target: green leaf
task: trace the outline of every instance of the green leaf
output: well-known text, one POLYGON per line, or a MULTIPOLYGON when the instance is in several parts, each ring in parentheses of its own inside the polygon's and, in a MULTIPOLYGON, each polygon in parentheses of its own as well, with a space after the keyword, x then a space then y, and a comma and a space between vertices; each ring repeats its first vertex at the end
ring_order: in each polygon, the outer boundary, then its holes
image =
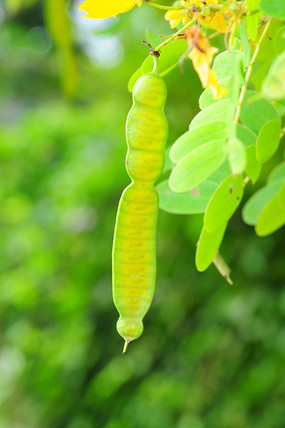
MULTIPOLYGON (((253 68, 253 72, 252 74, 251 81, 254 85, 257 91, 260 91, 262 83, 268 71, 268 70, 277 54, 276 55, 276 51, 272 45, 272 39, 274 39, 276 33, 281 26, 283 21, 276 20, 272 22, 269 32, 270 34, 270 39, 267 37, 263 38, 257 59, 253 68)), ((263 31, 262 26, 259 31, 263 31)))
MULTIPOLYGON (((178 39, 180 40, 175 40, 164 47, 159 58, 158 63, 158 71, 162 77, 163 76, 170 72, 177 65, 180 58, 185 52, 188 47, 186 40, 178 39)), ((153 58, 149 55, 145 60, 142 65, 131 77, 128 84, 128 91, 132 92, 134 85, 139 77, 146 73, 152 72, 153 68, 153 58)))
POLYGON ((169 183, 171 190, 178 193, 187 191, 196 187, 214 173, 224 161, 226 156, 225 153, 225 145, 223 141, 219 140, 202 145, 193 151, 181 160, 174 168, 169 179, 169 183))
MULTIPOLYGON (((257 37, 258 27, 259 22, 262 16, 262 14, 260 13, 256 13, 252 15, 248 15, 246 18, 247 30, 248 34, 252 40, 256 41, 257 37)), ((252 11, 259 9, 259 6, 260 0, 246 0, 246 5, 249 10, 252 11)))
POLYGON ((251 145, 245 148, 246 158, 246 166, 245 170, 247 175, 250 179, 252 182, 252 184, 255 184, 261 172, 262 167, 260 163, 257 161, 256 156, 256 149, 254 145, 251 145))
POLYGON ((284 181, 282 186, 277 195, 278 195, 279 200, 278 201, 280 205, 283 210, 285 209, 285 179, 284 177, 284 181))
POLYGON ((280 19, 285 19, 285 2, 282 0, 261 0, 260 8, 264 13, 265 15, 269 15, 269 16, 280 19))
MULTIPOLYGON (((230 93, 228 93, 224 95, 219 99, 214 98, 213 92, 210 88, 206 88, 202 93, 199 99, 199 106, 201 110, 202 110, 215 103, 219 102, 220 100, 228 98, 229 94, 230 93)), ((221 86, 226 89, 229 89, 230 84, 231 80, 230 78, 227 78, 219 80, 220 87, 221 86)))
POLYGON ((264 207, 259 216, 257 222, 255 229, 256 230, 256 234, 260 236, 264 236, 268 235, 272 233, 284 225, 285 221, 285 210, 280 203, 279 194, 272 197, 265 207, 264 207))
POLYGON ((222 224, 227 223, 234 213, 239 205, 242 199, 244 191, 242 175, 238 175, 234 176, 231 175, 225 179, 216 190, 210 200, 204 216, 204 225, 207 231, 212 232, 219 228, 222 224))
POLYGON ((280 121, 275 119, 266 123, 261 129, 258 135, 256 147, 256 155, 257 159, 260 163, 264 163, 269 160, 278 148, 280 141, 280 136, 281 128, 280 121))
POLYGON ((212 195, 216 189, 218 184, 211 181, 206 181, 202 183, 194 189, 184 193, 175 193, 171 191, 169 187, 168 180, 166 180, 157 185, 157 190, 159 194, 159 200, 160 208, 165 211, 176 214, 193 214, 204 213, 208 203, 212 195))
POLYGON ((224 162, 209 178, 208 180, 213 182, 217 183, 217 187, 231 172, 228 162, 224 162))
MULTIPOLYGON (((232 77, 234 73, 232 61, 232 52, 226 51, 220 54, 215 58, 213 66, 213 70, 215 71, 216 75, 216 76, 219 81, 226 78, 232 78, 232 77)), ((239 56, 240 56, 243 63, 244 57, 244 53, 238 50, 235 50, 235 54, 239 56)))
POLYGON ((283 183, 283 179, 279 179, 274 181, 268 185, 262 188, 255 193, 251 197, 244 206, 242 211, 242 215, 244 222, 250 225, 256 225, 259 216, 261 212, 273 196, 277 194, 281 187, 283 183))
POLYGON ((222 241, 227 226, 227 222, 213 232, 208 232, 205 227, 203 227, 199 240, 196 252, 196 256, 195 261, 198 271, 203 271, 207 269, 210 265, 215 257, 218 251, 222 241))
POLYGON ((176 141, 173 145, 170 151, 170 157, 174 163, 178 163, 182 159, 189 153, 195 149, 206 143, 216 140, 220 140, 225 141, 227 137, 227 128, 225 122, 217 121, 189 130, 180 137, 176 141))
MULTIPOLYGON (((243 51, 245 55, 244 60, 244 66, 248 66, 250 62, 251 58, 251 49, 249 43, 248 36, 250 31, 255 37, 251 37, 253 41, 254 40, 256 39, 257 33, 258 23, 260 19, 260 16, 256 18, 255 15, 249 15, 247 18, 252 17, 254 16, 255 20, 255 22, 249 25, 248 18, 247 21, 247 29, 250 27, 249 31, 247 32, 245 27, 242 21, 239 22, 239 30, 241 38, 242 45, 243 47, 243 51)), ((249 9, 252 10, 256 9, 259 7, 254 7, 254 9, 250 9, 250 5, 252 7, 253 4, 259 3, 259 0, 247 0, 247 4, 249 9)))
POLYGON ((237 129, 237 136, 240 141, 244 144, 244 146, 254 145, 256 144, 257 136, 254 132, 244 125, 238 124, 237 129))
POLYGON ((249 128, 254 132, 258 134, 263 125, 265 125, 269 121, 275 119, 280 121, 280 118, 277 111, 269 101, 265 98, 261 97, 259 93, 249 90, 251 91, 247 91, 243 105, 241 111, 241 121, 249 128))
POLYGON ((285 50, 285 26, 283 26, 277 30, 275 35, 273 39, 273 42, 274 48, 277 54, 280 54, 284 52, 285 50))
POLYGON ((211 105, 198 113, 194 118, 190 124, 189 129, 192 130, 205 124, 206 124, 218 121, 222 121, 227 122, 228 118, 229 102, 228 100, 221 100, 216 103, 211 105))
POLYGON ((231 168, 233 174, 240 174, 245 171, 246 161, 245 148, 241 141, 237 138, 232 138, 229 140, 228 147, 228 152, 229 160, 231 168))
POLYGON ((283 162, 276 166, 271 172, 268 177, 268 178, 267 182, 270 183, 274 182, 274 181, 279 179, 281 178, 285 179, 285 161, 283 161, 283 162))
POLYGON ((281 100, 285 99, 285 78, 284 80, 285 72, 285 52, 284 52, 276 58, 272 64, 264 81, 262 85, 262 91, 265 95, 271 99, 276 100, 281 100))

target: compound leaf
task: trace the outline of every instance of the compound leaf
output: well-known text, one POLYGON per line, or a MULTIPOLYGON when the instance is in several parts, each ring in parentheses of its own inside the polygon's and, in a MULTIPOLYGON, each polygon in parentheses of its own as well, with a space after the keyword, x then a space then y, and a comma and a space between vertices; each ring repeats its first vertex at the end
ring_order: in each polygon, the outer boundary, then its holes
POLYGON ((229 104, 229 100, 225 99, 227 100, 222 100, 217 102, 217 103, 211 105, 198 113, 194 118, 190 124, 189 129, 192 130, 205 124, 211 123, 217 121, 222 121, 227 122, 228 118, 229 104))
POLYGON ((231 168, 233 174, 240 174, 245 170, 246 164, 246 159, 245 148, 241 141, 237 138, 232 138, 229 140, 228 147, 228 152, 229 160, 231 168))
POLYGON ((196 253, 195 261, 197 269, 202 272, 208 268, 212 262, 216 255, 218 251, 222 241, 227 226, 226 222, 213 232, 208 232, 204 226, 202 229, 197 248, 196 253))
POLYGON ((251 145, 245 148, 246 158, 246 165, 245 170, 247 175, 250 179, 252 182, 252 184, 255 184, 261 172, 262 167, 260 163, 257 161, 256 154, 256 147, 253 145, 251 145))
POLYGON ((234 213, 239 205, 242 199, 244 191, 243 180, 241 175, 234 176, 230 175, 224 180, 216 190, 212 196, 210 200, 204 216, 204 225, 208 232, 212 232, 219 228, 222 224, 227 223, 234 213))
POLYGON ((196 187, 197 186, 209 177, 222 165, 226 158, 225 151, 225 144, 222 140, 218 140, 205 144, 191 152, 180 161, 174 168, 169 179, 169 183, 171 190, 178 193, 185 192, 196 187))
POLYGON ((285 222, 285 209, 280 203, 280 197, 278 193, 272 197, 263 209, 258 217, 257 222, 255 229, 256 230, 256 234, 260 236, 264 236, 268 235, 272 233, 281 227, 285 222))
POLYGON ((244 222, 250 225, 256 225, 260 214, 267 204, 272 198, 273 196, 277 194, 281 187, 284 179, 278 179, 272 182, 259 190, 254 194, 251 197, 246 203, 242 211, 242 215, 244 222))
POLYGON ((269 121, 274 119, 281 121, 277 111, 271 103, 265 98, 261 97, 259 93, 249 90, 251 91, 247 91, 243 105, 241 111, 241 120, 243 124, 244 124, 254 132, 258 134, 261 128, 269 121))
POLYGON ((278 148, 280 140, 280 136, 281 126, 280 121, 275 119, 266 123, 261 129, 258 135, 256 147, 256 155, 257 159, 260 163, 264 163, 269 160, 278 148))
POLYGON ((217 122, 208 123, 201 126, 197 128, 192 129, 183 134, 173 145, 170 151, 170 157, 173 162, 178 163, 182 159, 189 153, 203 144, 208 143, 215 140, 226 140, 227 136, 227 127, 225 122, 219 121, 215 121, 217 122))
POLYGON ((204 213, 210 199, 212 195, 217 188, 218 184, 211 181, 206 181, 202 183, 194 189, 191 190, 184 193, 175 193, 171 191, 168 184, 168 180, 165 180, 158 185, 157 188, 159 194, 160 208, 165 211, 176 214, 193 214, 204 213))

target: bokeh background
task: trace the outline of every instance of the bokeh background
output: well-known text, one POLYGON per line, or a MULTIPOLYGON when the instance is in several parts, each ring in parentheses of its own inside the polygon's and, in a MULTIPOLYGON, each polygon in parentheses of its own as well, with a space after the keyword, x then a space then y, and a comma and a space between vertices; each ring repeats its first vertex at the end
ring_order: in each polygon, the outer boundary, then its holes
MULTIPOLYGON (((66 2, 66 16, 63 20, 60 0, 1 0, 0 5, 0 327, 0 428, 250 428, 283 428, 285 424, 285 346, 284 229, 266 238, 256 238, 253 229, 242 223, 240 211, 232 219, 222 247, 222 254, 231 267, 234 286, 229 286, 212 265, 203 275, 195 270, 194 255, 202 220, 201 216, 175 216, 163 212, 159 214, 157 287, 153 304, 145 319, 145 331, 141 338, 130 345, 127 354, 121 355, 123 343, 116 331, 117 313, 112 303, 111 286, 111 258, 112 238, 117 206, 122 190, 130 182, 124 167, 126 149, 124 125, 132 99, 127 90, 128 79, 147 55, 147 48, 139 42, 146 37, 145 31, 171 34, 161 12, 146 4, 115 20, 97 21, 85 19, 77 10, 78 2, 66 2)), ((189 61, 166 76, 169 94, 166 110, 170 125, 169 145, 186 130, 191 119, 197 112, 201 86, 189 61)), ((266 180, 266 172, 282 157, 279 151, 265 168, 264 176, 254 190, 266 180)), ((246 200, 252 190, 247 188, 246 200)))

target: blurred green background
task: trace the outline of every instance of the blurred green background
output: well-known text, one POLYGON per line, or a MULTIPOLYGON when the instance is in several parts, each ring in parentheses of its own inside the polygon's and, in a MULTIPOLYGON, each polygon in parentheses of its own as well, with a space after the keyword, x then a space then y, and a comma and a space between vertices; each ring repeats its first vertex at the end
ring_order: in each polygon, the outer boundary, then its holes
MULTIPOLYGON (((171 34, 161 12, 147 5, 121 16, 119 20, 95 21, 84 19, 77 10, 78 2, 68 3, 69 26, 60 17, 60 0, 47 0, 53 5, 54 17, 41 0, 7 0, 0 2, 0 177, 0 428, 253 428, 283 428, 285 424, 285 348, 284 229, 266 238, 257 238, 253 230, 242 223, 239 211, 232 219, 221 251, 232 269, 233 288, 212 267, 202 275, 194 269, 194 252, 202 221, 201 216, 174 216, 163 212, 159 214, 157 287, 153 304, 145 319, 145 331, 141 338, 130 345, 126 355, 121 355, 123 343, 115 328, 118 315, 112 303, 111 286, 111 258, 112 238, 117 206, 122 190, 130 182, 124 167, 126 148, 124 129, 126 116, 131 105, 131 96, 127 90, 127 80, 147 55, 147 48, 140 43, 147 29, 156 33, 171 34)), ((166 111, 170 125, 169 145, 187 129, 190 120, 197 112, 201 85, 188 60, 183 67, 183 72, 177 67, 166 78, 169 93, 166 111)), ((267 169, 279 158, 277 153, 267 169)))

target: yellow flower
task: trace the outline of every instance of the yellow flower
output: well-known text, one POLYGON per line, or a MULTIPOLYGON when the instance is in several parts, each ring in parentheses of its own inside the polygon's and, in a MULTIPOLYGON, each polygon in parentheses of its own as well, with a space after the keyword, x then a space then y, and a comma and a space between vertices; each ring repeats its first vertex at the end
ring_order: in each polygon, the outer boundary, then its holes
POLYGON ((194 26, 185 31, 186 40, 188 44, 192 47, 191 51, 188 56, 192 60, 193 66, 200 78, 203 88, 210 87, 212 91, 215 98, 219 98, 227 92, 227 90, 221 87, 218 82, 214 71, 212 70, 211 65, 214 54, 219 50, 216 48, 211 46, 208 39, 201 31, 200 27, 194 26))
POLYGON ((228 12, 224 14, 220 12, 215 12, 217 13, 213 13, 209 16, 204 17, 200 15, 199 16, 199 22, 204 26, 207 28, 216 29, 214 30, 221 32, 219 33, 224 33, 227 31, 229 23, 228 20, 232 15, 232 14, 228 12))
MULTIPOLYGON (((181 5, 188 9, 172 10, 167 11, 165 15, 165 19, 170 22, 170 27, 174 28, 178 26, 181 20, 184 26, 195 16, 195 7, 203 7, 211 5, 218 5, 219 1, 217 0, 180 0, 181 5)), ((207 28, 215 29, 217 31, 224 33, 227 31, 228 25, 228 19, 233 16, 228 8, 223 8, 216 12, 211 11, 209 16, 201 16, 201 14, 198 15, 198 19, 201 24, 207 28)))
POLYGON ((172 28, 174 28, 178 26, 181 20, 182 20, 183 25, 185 25, 189 22, 191 18, 190 19, 189 13, 187 9, 181 9, 179 10, 170 10, 166 12, 165 17, 166 20, 169 21, 171 29, 172 28))
POLYGON ((136 4, 139 6, 141 5, 143 0, 120 0, 122 1, 116 0, 86 0, 79 6, 79 10, 82 10, 88 13, 84 16, 89 18, 98 19, 103 19, 118 15, 118 14, 126 12, 132 9, 136 4))

